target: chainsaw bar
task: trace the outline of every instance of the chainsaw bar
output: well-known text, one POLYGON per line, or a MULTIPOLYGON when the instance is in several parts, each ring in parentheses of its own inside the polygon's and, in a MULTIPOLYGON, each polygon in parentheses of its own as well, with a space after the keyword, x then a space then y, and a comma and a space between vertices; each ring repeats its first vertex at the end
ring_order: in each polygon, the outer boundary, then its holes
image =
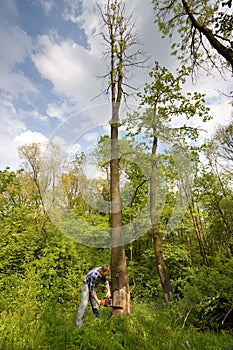
POLYGON ((123 309, 123 307, 121 306, 111 305, 107 306, 110 307, 114 309, 123 309))

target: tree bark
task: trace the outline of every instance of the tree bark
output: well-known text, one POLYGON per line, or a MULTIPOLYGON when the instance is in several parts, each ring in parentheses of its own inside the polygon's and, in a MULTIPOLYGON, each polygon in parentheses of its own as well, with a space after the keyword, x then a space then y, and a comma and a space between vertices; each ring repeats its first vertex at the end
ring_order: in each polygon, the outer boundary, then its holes
POLYGON ((163 292, 164 299, 166 304, 168 304, 170 295, 171 293, 173 296, 173 288, 171 283, 169 279, 169 275, 168 271, 163 255, 162 247, 159 229, 158 223, 158 219, 156 207, 156 176, 157 172, 156 157, 157 146, 158 140, 156 136, 154 136, 152 151, 151 157, 152 157, 151 179, 150 184, 150 209, 152 228, 152 233, 154 248, 155 255, 157 267, 158 272, 163 292))
POLYGON ((112 102, 112 115, 113 113, 111 128, 111 161, 110 166, 111 202, 111 218, 112 240, 111 262, 112 280, 112 291, 113 305, 117 305, 122 307, 122 310, 113 309, 113 315, 124 315, 130 313, 130 294, 127 270, 126 260, 124 246, 124 241, 122 225, 122 207, 119 183, 120 179, 119 168, 119 155, 118 132, 118 123, 119 115, 118 117, 119 109, 115 102, 112 102))
POLYGON ((111 261, 113 305, 123 306, 122 310, 113 309, 113 315, 118 314, 126 314, 130 313, 130 294, 126 260, 124 246, 124 240, 122 222, 122 207, 119 181, 120 183, 119 160, 119 143, 118 139, 119 113, 122 97, 128 94, 124 91, 124 87, 132 88, 127 84, 123 84, 126 79, 127 69, 143 65, 143 61, 138 61, 138 57, 142 56, 142 52, 136 49, 134 53, 133 47, 139 44, 136 33, 134 33, 135 25, 131 14, 127 15, 126 10, 125 3, 117 0, 107 0, 104 11, 99 7, 104 26, 107 28, 107 34, 102 31, 102 36, 108 48, 106 53, 110 60, 110 69, 109 74, 110 82, 106 92, 111 91, 111 103, 112 113, 110 122, 111 126, 111 150, 110 173, 111 211, 111 235, 112 242, 111 261))
MULTIPOLYGON (((122 90, 123 74, 122 70, 123 62, 123 55, 122 48, 121 45, 117 57, 116 56, 116 47, 118 43, 116 41, 116 31, 119 23, 114 18, 112 23, 110 20, 109 28, 111 52, 111 104, 112 108, 111 131, 111 151, 110 174, 111 209, 111 225, 112 243, 111 260, 112 282, 111 288, 113 305, 117 305, 122 307, 122 309, 113 309, 112 315, 125 315, 130 313, 130 292, 128 278, 127 267, 124 246, 124 241, 122 223, 122 207, 120 190, 119 155, 119 138, 118 134, 119 116, 119 112, 122 96, 122 90)), ((116 1, 115 16, 119 15, 118 11, 119 7, 116 1)))

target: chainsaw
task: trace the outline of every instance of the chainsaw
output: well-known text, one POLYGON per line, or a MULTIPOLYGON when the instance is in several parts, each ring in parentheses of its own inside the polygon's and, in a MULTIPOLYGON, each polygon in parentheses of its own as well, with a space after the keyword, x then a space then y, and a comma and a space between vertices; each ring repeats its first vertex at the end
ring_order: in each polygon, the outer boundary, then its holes
POLYGON ((113 305, 112 303, 112 299, 107 297, 103 299, 102 298, 100 305, 101 306, 114 308, 112 309, 123 309, 123 307, 121 306, 113 305))

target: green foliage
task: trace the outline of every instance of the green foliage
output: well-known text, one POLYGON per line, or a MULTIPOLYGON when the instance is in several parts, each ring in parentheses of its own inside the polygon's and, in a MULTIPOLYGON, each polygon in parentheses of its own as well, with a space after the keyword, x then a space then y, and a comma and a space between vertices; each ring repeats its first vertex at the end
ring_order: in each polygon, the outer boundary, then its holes
POLYGON ((210 72, 210 68, 214 67, 218 69, 222 66, 221 59, 218 61, 218 55, 223 56, 232 67, 232 15, 227 13, 227 11, 222 11, 222 6, 226 6, 231 7, 233 1, 204 1, 200 0, 192 1, 152 0, 154 8, 156 22, 163 38, 168 37, 172 40, 172 54, 185 63, 191 62, 194 69, 198 69, 201 65, 210 72), (219 50, 215 51, 218 44, 219 50), (226 51, 230 55, 225 55, 226 51))
MULTIPOLYGON (((166 232, 166 224, 172 212, 176 198, 174 188, 176 173, 173 156, 163 155, 157 159, 166 174, 168 194, 160 218, 161 237, 163 242, 163 253, 168 267, 176 298, 168 308, 164 306, 150 232, 146 233, 125 247, 127 256, 132 305, 132 313, 129 317, 108 319, 112 310, 103 308, 101 320, 94 319, 89 307, 87 311, 83 328, 77 330, 74 325, 75 317, 80 299, 80 290, 84 275, 94 266, 99 266, 110 261, 110 249, 100 249, 87 247, 64 235, 55 227, 37 205, 32 195, 26 190, 21 171, 15 173, 7 169, 0 172, 0 308, 1 313, 0 326, 1 335, 0 350, 77 349, 172 349, 197 349, 226 350, 232 349, 232 307, 233 303, 232 292, 233 261, 228 248, 230 237, 222 218, 231 224, 232 191, 229 179, 225 173, 216 174, 210 171, 197 175, 192 199, 201 207, 201 212, 194 211, 193 215, 199 217, 209 255, 210 267, 203 266, 193 225, 188 214, 184 218, 177 228, 170 232, 166 232)), ((124 207, 124 223, 136 218, 138 210, 144 207, 148 195, 147 182, 147 173, 142 171, 140 166, 146 157, 139 146, 134 147, 139 162, 129 161, 122 156, 121 163, 125 178, 123 189, 123 201, 129 197, 131 187, 133 191, 133 201, 124 207)), ((86 236, 87 242, 94 235, 96 226, 108 228, 108 216, 93 210, 86 213, 86 207, 80 198, 73 195, 73 211, 79 214, 84 223, 81 229, 86 236)), ((68 214, 61 223, 68 226, 70 237, 74 236, 78 226, 68 214)), ((137 222, 139 232, 142 223, 137 222)), ((99 294, 105 293, 101 288, 99 294)))
POLYGON ((191 280, 187 281, 183 289, 184 298, 179 303, 180 316, 183 314, 184 324, 188 325, 192 325, 197 328, 203 330, 209 329, 214 330, 228 329, 233 330, 233 315, 232 311, 233 299, 232 291, 233 285, 232 279, 233 271, 233 259, 224 259, 221 255, 212 261, 213 267, 209 268, 205 267, 195 271, 191 280))
POLYGON ((49 350, 70 350, 79 349, 88 350, 92 349, 99 350, 112 349, 121 350, 130 349, 167 350, 178 350, 183 349, 202 350, 230 350, 233 344, 231 336, 223 333, 217 334, 210 332, 201 333, 196 331, 191 327, 183 330, 176 325, 177 316, 168 309, 156 310, 153 304, 137 303, 132 304, 133 311, 132 315, 124 318, 116 317, 109 320, 110 312, 108 308, 102 310, 101 319, 95 319, 89 310, 87 311, 83 327, 81 329, 77 329, 74 324, 76 310, 72 310, 53 304, 42 308, 37 305, 31 305, 29 309, 17 310, 13 313, 7 314, 5 311, 1 316, 1 321, 0 325, 1 333, 0 350, 36 350, 40 349, 49 350))
MULTIPOLYGON (((233 15, 231 14, 226 13, 222 11, 219 11, 216 16, 215 21, 215 28, 216 32, 224 37, 231 38, 231 41, 229 38, 228 47, 233 48, 232 32, 233 30, 233 15)), ((230 1, 222 1, 222 7, 226 7, 231 8, 232 6, 232 0, 228 0, 230 1)))
POLYGON ((154 254, 151 250, 147 250, 143 253, 142 260, 147 262, 142 264, 138 263, 128 263, 128 271, 130 283, 131 291, 131 296, 132 300, 140 300, 149 301, 157 297, 161 294, 161 288, 154 261, 154 254))
POLYGON ((147 129, 146 130, 147 137, 157 136, 162 139, 170 142, 174 138, 178 139, 187 136, 193 140, 196 140, 198 136, 198 129, 188 127, 185 123, 179 128, 174 128, 172 129, 169 123, 176 118, 185 118, 185 121, 193 117, 200 117, 204 122, 212 118, 209 115, 209 109, 204 105, 205 99, 204 95, 198 92, 185 92, 183 87, 190 73, 190 69, 183 65, 174 75, 165 67, 160 66, 156 60, 154 66, 149 74, 151 81, 145 84, 144 93, 139 95, 141 98, 141 106, 150 106, 143 114, 138 122, 138 130, 141 131, 142 127, 147 129))
POLYGON ((169 275, 173 286, 175 295, 178 296, 182 295, 185 284, 192 279, 196 269, 191 267, 191 263, 189 254, 187 248, 184 244, 177 244, 173 238, 173 243, 166 243, 163 245, 164 255, 165 260, 169 271, 169 275))

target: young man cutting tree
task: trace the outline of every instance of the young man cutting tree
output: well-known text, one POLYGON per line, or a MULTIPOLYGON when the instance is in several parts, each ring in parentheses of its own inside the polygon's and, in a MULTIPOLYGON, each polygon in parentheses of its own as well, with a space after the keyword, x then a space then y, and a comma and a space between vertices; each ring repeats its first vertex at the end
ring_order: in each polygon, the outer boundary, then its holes
POLYGON ((105 285, 107 290, 106 298, 110 298, 111 294, 109 283, 107 277, 110 272, 110 266, 106 264, 101 267, 94 268, 90 271, 88 273, 85 277, 82 286, 82 293, 81 302, 76 318, 76 326, 81 327, 83 323, 84 316, 85 310, 88 304, 89 299, 90 301, 93 313, 96 317, 100 317, 99 311, 99 307, 101 304, 101 300, 98 299, 96 292, 96 287, 101 283, 105 285))

